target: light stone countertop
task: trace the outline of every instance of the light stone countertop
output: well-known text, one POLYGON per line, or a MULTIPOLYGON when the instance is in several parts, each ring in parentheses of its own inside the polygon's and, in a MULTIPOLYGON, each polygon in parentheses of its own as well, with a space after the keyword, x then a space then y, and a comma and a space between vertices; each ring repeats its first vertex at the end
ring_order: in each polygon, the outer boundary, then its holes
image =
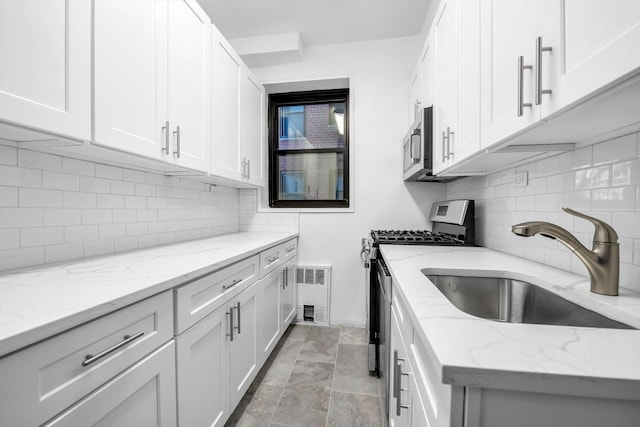
POLYGON ((297 233, 242 232, 122 253, 11 271, 0 275, 0 356, 4 355, 68 329, 226 266, 295 237, 297 233))
POLYGON ((640 330, 623 330, 544 325, 502 323, 475 317, 463 312, 452 305, 420 270, 433 269, 432 274, 446 274, 443 269, 465 270, 472 275, 491 277, 508 277, 533 283, 550 290, 579 305, 640 329, 640 294, 621 288, 618 297, 598 295, 590 292, 589 278, 488 249, 476 247, 448 247, 393 245, 381 245, 382 253, 392 276, 394 296, 398 291, 407 305, 418 335, 442 373, 441 381, 449 384, 571 394, 640 400, 640 330))

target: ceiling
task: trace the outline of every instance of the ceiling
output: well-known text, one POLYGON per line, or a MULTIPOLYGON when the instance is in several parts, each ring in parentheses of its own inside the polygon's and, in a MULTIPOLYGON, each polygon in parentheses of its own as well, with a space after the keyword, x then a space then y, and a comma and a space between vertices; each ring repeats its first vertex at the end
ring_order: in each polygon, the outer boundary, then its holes
POLYGON ((421 32, 431 0, 197 0, 226 38, 231 39, 299 32, 305 47, 330 44, 401 37, 416 35, 421 32))

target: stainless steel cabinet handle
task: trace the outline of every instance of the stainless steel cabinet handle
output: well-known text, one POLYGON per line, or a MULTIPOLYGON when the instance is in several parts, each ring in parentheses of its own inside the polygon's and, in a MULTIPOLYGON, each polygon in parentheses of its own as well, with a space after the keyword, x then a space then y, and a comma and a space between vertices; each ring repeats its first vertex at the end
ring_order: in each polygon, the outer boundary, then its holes
POLYGON ((396 412, 397 416, 401 416, 401 409, 409 409, 409 406, 402 404, 402 391, 409 390, 401 387, 401 376, 404 375, 408 376, 409 373, 403 371, 400 363, 406 361, 406 359, 397 357, 397 349, 394 353, 394 359, 396 362, 394 368, 394 379, 396 390, 394 396, 396 399, 396 412))
POLYGON ((140 331, 132 335, 125 335, 122 341, 106 349, 95 355, 89 354, 85 356, 85 360, 81 364, 83 367, 91 364, 97 361, 111 353, 123 347, 144 335, 144 331, 140 331))
POLYGON ((228 289, 234 286, 242 281, 242 279, 236 279, 231 282, 231 283, 227 285, 223 285, 223 289, 228 289))
POLYGON ((286 286, 286 271, 288 270, 284 269, 282 273, 282 289, 284 290, 286 286))
POLYGON ((297 248, 294 246, 290 246, 292 247, 286 248, 286 253, 290 253, 294 251, 297 248))
POLYGON ((543 93, 544 94, 551 94, 553 90, 549 89, 542 89, 542 52, 551 52, 553 47, 542 47, 542 37, 537 37, 536 42, 536 87, 535 104, 540 106, 543 93))
POLYGON ((452 135, 456 134, 450 130, 450 127, 447 127, 447 154, 446 158, 448 159, 454 154, 452 150, 451 149, 451 135, 452 135))
POLYGON ((242 167, 242 171, 241 175, 243 179, 246 178, 246 159, 243 159, 241 163, 242 167))
POLYGON ((444 163, 446 160, 447 159, 446 154, 446 135, 444 131, 442 133, 442 162, 444 163))
POLYGON ((266 259, 267 263, 272 263, 278 260, 279 258, 279 256, 273 256, 273 257, 266 259))
POLYGON ((162 128, 165 134, 165 145, 162 149, 162 152, 166 153, 168 156, 169 152, 170 136, 170 132, 169 121, 166 121, 165 124, 162 128))
POLYGON ((399 381, 400 376, 399 375, 398 350, 394 350, 394 360, 393 364, 394 370, 394 376, 393 393, 393 397, 396 398, 398 397, 399 381))
POLYGON ((523 102, 524 91, 523 82, 524 74, 524 70, 527 69, 531 70, 533 67, 530 65, 524 65, 524 57, 519 55, 518 60, 518 95, 517 116, 519 117, 523 115, 523 111, 524 107, 532 108, 532 104, 523 102))
POLYGON ((176 135, 176 151, 173 152, 173 154, 175 154, 177 158, 180 158, 180 126, 177 126, 176 129, 177 130, 172 133, 175 135, 176 135))
POLYGON ((236 311, 237 309, 237 324, 236 329, 238 334, 241 334, 241 304, 239 300, 237 303, 236 311))
POLYGON ((246 178, 249 179, 250 179, 251 174, 250 165, 250 159, 247 159, 247 173, 246 178))
POLYGON ((234 324, 233 315, 234 307, 230 307, 230 311, 225 314, 228 315, 230 319, 229 324, 230 322, 230 333, 227 333, 226 336, 230 337, 230 341, 232 342, 234 337, 234 324))

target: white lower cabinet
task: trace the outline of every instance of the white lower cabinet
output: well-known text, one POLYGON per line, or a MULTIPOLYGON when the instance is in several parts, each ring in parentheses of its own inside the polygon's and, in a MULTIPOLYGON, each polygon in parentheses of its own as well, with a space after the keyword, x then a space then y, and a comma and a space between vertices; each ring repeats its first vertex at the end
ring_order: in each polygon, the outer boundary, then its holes
POLYGON ((230 413, 229 392, 229 354, 228 350, 229 318, 228 306, 224 306, 219 308, 204 319, 181 335, 176 339, 177 361, 178 367, 177 378, 179 417, 179 426, 205 426, 212 427, 223 426, 230 413))
POLYGON ((137 363, 73 406, 42 426, 45 427, 73 427, 82 426, 125 427, 133 426, 140 427, 163 427, 176 426, 176 396, 175 355, 174 342, 171 341, 137 363))
POLYGON ((280 310, 282 322, 281 330, 284 332, 296 316, 296 302, 297 292, 296 279, 297 257, 288 261, 285 265, 283 285, 281 290, 280 303, 280 310))
POLYGON ((281 295, 281 291, 285 284, 285 277, 284 268, 279 268, 261 280, 260 287, 260 335, 259 348, 261 361, 265 361, 276 345, 283 331, 280 313, 281 295))

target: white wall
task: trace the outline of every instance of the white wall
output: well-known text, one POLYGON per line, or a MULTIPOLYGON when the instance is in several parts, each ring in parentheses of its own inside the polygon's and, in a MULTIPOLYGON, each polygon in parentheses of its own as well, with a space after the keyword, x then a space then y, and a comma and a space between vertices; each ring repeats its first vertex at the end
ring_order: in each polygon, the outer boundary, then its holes
POLYGON ((350 196, 354 208, 353 212, 337 213, 300 213, 299 263, 304 265, 327 264, 332 266, 332 289, 331 324, 366 324, 365 274, 359 258, 360 241, 372 229, 419 229, 430 228, 427 218, 432 202, 444 199, 446 185, 435 183, 415 183, 405 184, 402 180, 402 138, 407 130, 409 118, 408 85, 411 70, 421 44, 421 37, 311 47, 304 51, 303 62, 256 68, 252 70, 263 84, 305 80, 350 77, 350 87, 352 124, 350 144, 354 170, 350 196))
POLYGON ((476 200, 477 243, 481 245, 583 275, 589 276, 582 262, 563 245, 553 240, 538 236, 531 238, 518 237, 511 232, 511 226, 519 222, 536 220, 552 222, 571 231, 586 247, 591 248, 594 228, 590 222, 576 218, 561 211, 561 207, 568 207, 603 220, 614 227, 619 236, 620 248, 621 286, 640 292, 640 134, 637 133, 577 150, 484 177, 467 178, 447 184, 447 198, 471 198, 476 200), (513 187, 513 176, 516 171, 528 171, 529 183, 527 187, 513 187))
POLYGON ((117 252, 239 231, 240 215, 238 189, 212 186, 184 179, 73 159, 0 145, 0 271, 9 269, 117 252))

